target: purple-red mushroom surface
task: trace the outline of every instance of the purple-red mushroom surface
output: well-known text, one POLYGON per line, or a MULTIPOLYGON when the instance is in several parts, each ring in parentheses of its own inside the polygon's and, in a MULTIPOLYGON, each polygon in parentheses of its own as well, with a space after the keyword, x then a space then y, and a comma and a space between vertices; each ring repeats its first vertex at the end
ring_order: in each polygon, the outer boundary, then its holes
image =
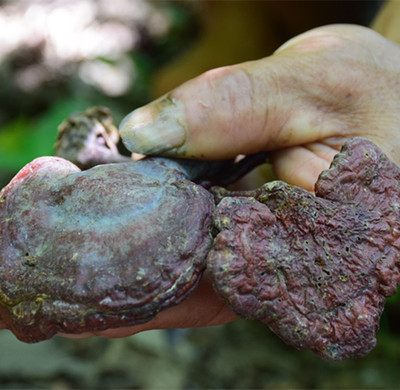
POLYGON ((44 157, 35 160, 23 168, 7 187, 0 191, 0 317, 19 339, 29 342, 44 340, 58 332, 77 333, 131 325, 149 320, 160 311, 183 300, 195 287, 205 267, 205 260, 211 244, 209 232, 214 204, 211 194, 202 187, 188 180, 175 161, 164 159, 102 165, 83 171, 69 161, 56 157, 44 157))
POLYGON ((375 145, 366 139, 355 138, 346 143, 329 168, 321 174, 315 186, 315 195, 279 181, 271 182, 252 192, 225 193, 214 214, 214 222, 217 233, 213 247, 208 257, 208 264, 217 292, 228 301, 232 309, 242 317, 260 319, 287 343, 299 349, 310 349, 324 359, 333 360, 365 356, 375 345, 380 316, 384 307, 385 297, 395 294, 400 278, 399 267, 400 245, 400 170, 375 145))

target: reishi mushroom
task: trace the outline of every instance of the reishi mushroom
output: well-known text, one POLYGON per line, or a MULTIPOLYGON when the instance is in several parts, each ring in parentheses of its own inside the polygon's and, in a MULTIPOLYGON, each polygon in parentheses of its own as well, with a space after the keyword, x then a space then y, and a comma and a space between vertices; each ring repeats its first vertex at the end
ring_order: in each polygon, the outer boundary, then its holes
POLYGON ((206 261, 217 291, 241 317, 261 320, 287 343, 299 349, 310 349, 324 359, 333 360, 365 356, 375 345, 379 321, 386 298, 395 293, 400 279, 400 170, 372 142, 361 138, 354 138, 346 143, 334 159, 329 169, 322 172, 315 186, 315 195, 280 181, 271 182, 254 191, 236 192, 219 191, 223 196, 214 213, 215 241, 206 261))
POLYGON ((108 163, 126 162, 131 160, 130 157, 120 154, 117 145, 119 141, 119 137, 118 130, 112 120, 109 109, 106 107, 97 106, 88 108, 84 113, 73 113, 64 121, 59 126, 55 147, 57 156, 62 157, 72 162, 82 169, 87 169, 97 165, 108 163))
POLYGON ((183 300, 195 287, 205 267, 205 259, 211 244, 209 233, 214 205, 211 193, 189 180, 174 161, 162 159, 115 164, 100 165, 83 172, 69 161, 56 157, 41 157, 26 165, 0 194, 0 317, 20 340, 30 342, 45 340, 58 332, 77 333, 131 325, 147 321, 160 311, 183 300))
POLYGON ((207 265, 217 292, 240 317, 258 319, 265 323, 287 343, 299 349, 311 349, 326 361, 365 356, 375 345, 380 316, 387 296, 395 294, 400 278, 399 258, 400 254, 400 171, 372 142, 359 137, 346 142, 327 171, 322 172, 315 186, 315 194, 279 181, 270 182, 253 191, 229 191, 218 186, 207 190, 213 183, 225 186, 265 160, 265 156, 250 156, 239 162, 201 162, 153 157, 134 162, 118 153, 117 140, 107 109, 95 108, 74 116, 61 125, 57 142, 58 154, 73 161, 58 157, 41 157, 26 165, 0 193, 0 319, 21 341, 34 342, 49 338, 58 332, 73 334, 132 325, 148 321, 161 310, 181 302, 193 291, 207 265))

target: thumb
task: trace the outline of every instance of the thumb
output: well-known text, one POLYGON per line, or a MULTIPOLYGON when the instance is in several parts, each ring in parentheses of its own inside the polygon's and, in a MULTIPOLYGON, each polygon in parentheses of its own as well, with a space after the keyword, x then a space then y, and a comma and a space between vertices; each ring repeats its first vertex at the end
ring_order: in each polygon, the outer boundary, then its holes
MULTIPOLYGON (((211 70, 185 83, 166 95, 149 104, 130 113, 120 124, 120 134, 124 143, 130 151, 146 154, 160 154, 193 158, 216 159, 230 158, 242 153, 247 154, 284 147, 299 143, 309 142, 322 135, 313 133, 309 124, 312 120, 310 113, 304 111, 304 105, 298 103, 301 93, 299 80, 294 81, 296 74, 286 59, 278 56, 257 61, 211 70), (298 123, 294 128, 295 116, 298 123)), ((324 129, 324 135, 328 134, 329 129, 324 129)))
MULTIPOLYGON (((372 49, 365 46, 365 34, 375 44, 382 46, 381 37, 368 29, 356 26, 331 26, 310 31, 286 44, 272 56, 256 61, 215 69, 185 83, 159 99, 130 113, 120 124, 120 135, 129 150, 144 154, 159 154, 192 158, 221 159, 263 151, 281 150, 299 145, 310 145, 321 140, 332 139, 335 149, 341 145, 339 139, 362 132, 363 123, 367 123, 370 129, 372 119, 376 119, 376 115, 369 115, 367 108, 374 105, 364 99, 374 87, 369 70, 372 49)), ((372 74, 377 71, 375 62, 372 74)))

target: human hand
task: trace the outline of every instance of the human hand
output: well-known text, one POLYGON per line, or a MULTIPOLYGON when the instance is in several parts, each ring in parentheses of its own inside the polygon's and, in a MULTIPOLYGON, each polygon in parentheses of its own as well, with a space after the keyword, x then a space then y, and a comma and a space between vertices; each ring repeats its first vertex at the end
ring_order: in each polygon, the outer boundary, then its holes
POLYGON ((311 190, 320 172, 328 167, 333 157, 347 138, 358 135, 371 139, 399 165, 396 151, 400 142, 400 135, 397 130, 400 119, 398 103, 400 97, 399 66, 400 52, 399 46, 364 27, 348 25, 335 25, 312 30, 289 41, 270 57, 256 61, 212 70, 180 86, 165 96, 127 116, 120 126, 120 134, 129 149, 138 153, 213 159, 230 158, 239 154, 255 153, 262 150, 271 152, 271 158, 277 177, 289 183, 311 190))
MULTIPOLYGON (((184 84, 158 100, 130 114, 121 124, 120 132, 128 148, 134 152, 209 159, 221 159, 268 150, 278 178, 311 191, 320 172, 328 167, 332 159, 346 139, 355 136, 363 136, 373 141, 396 163, 400 165, 400 158, 396 152, 400 143, 400 115, 397 103, 400 99, 400 47, 370 30, 359 26, 339 25, 316 29, 295 38, 281 47, 273 56, 260 60, 210 71, 184 84)), ((120 337, 150 329, 217 325, 233 320, 236 316, 214 292, 206 274, 194 293, 179 305, 161 312, 150 322, 129 328, 111 329, 99 334, 111 337, 120 337)))

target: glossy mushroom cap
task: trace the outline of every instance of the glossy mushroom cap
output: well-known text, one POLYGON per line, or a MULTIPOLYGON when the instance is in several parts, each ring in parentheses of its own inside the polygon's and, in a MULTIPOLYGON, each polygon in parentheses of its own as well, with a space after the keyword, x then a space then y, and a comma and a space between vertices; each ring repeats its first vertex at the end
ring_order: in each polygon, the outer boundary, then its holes
POLYGON ((182 301, 195 287, 205 267, 205 259, 211 244, 209 232, 214 206, 213 198, 208 191, 187 179, 176 163, 165 159, 102 165, 83 171, 69 161, 56 157, 44 157, 35 160, 23 168, 7 187, 0 191, 0 317, 19 339, 29 342, 44 340, 58 332, 79 333, 132 325, 147 321, 160 311, 182 301))

